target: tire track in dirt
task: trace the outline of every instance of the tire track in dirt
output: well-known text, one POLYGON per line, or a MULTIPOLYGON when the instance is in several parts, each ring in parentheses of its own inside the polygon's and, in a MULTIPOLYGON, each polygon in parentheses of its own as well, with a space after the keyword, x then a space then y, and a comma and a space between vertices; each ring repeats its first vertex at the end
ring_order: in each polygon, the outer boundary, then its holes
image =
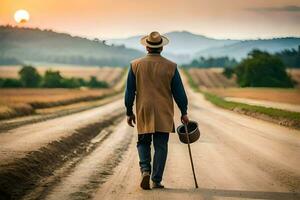
POLYGON ((44 196, 43 199, 89 199, 93 197, 93 193, 100 185, 104 183, 109 176, 113 174, 114 169, 122 159, 123 153, 127 150, 129 145, 131 142, 133 134, 129 130, 125 121, 124 121, 118 125, 111 134, 109 134, 105 141, 104 141, 88 155, 81 159, 81 160, 72 170, 68 175, 64 177, 56 184, 51 188, 47 195, 44 196))
POLYGON ((100 121, 91 122, 91 123, 83 127, 78 128, 73 132, 62 138, 55 140, 40 148, 27 154, 26 156, 11 162, 5 164, 3 160, 1 161, 0 170, 0 197, 18 199, 31 190, 36 187, 38 182, 45 177, 51 176, 54 170, 62 166, 62 164, 75 157, 85 152, 92 139, 99 134, 101 130, 119 121, 124 115, 124 111, 116 110, 107 115, 105 119, 100 119, 100 121))

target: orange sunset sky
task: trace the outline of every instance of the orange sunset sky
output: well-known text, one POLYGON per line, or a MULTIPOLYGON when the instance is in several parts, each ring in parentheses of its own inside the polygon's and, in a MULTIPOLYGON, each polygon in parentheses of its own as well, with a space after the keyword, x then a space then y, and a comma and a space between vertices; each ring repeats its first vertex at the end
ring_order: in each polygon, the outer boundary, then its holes
POLYGON ((17 25, 13 18, 15 11, 19 9, 26 9, 30 14, 30 21, 21 26, 36 27, 44 29, 52 29, 56 31, 65 32, 80 36, 106 38, 126 37, 138 34, 144 34, 154 30, 165 32, 176 30, 185 30, 215 38, 247 39, 250 38, 265 38, 287 36, 300 36, 300 0, 0 0, 0 25, 6 24, 17 25))

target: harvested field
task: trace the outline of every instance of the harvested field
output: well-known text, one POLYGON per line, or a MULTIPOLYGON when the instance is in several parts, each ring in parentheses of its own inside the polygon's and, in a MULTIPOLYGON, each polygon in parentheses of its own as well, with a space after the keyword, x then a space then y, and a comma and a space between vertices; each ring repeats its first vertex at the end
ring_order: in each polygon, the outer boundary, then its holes
POLYGON ((228 88, 224 89, 214 88, 210 89, 209 88, 209 92, 222 97, 233 97, 250 99, 261 100, 277 102, 285 103, 294 104, 300 105, 300 90, 298 89, 288 89, 266 88, 228 88))
MULTIPOLYGON (((222 73, 223 69, 221 68, 211 68, 207 69, 199 68, 192 68, 188 70, 195 83, 200 87, 205 88, 221 88, 236 87, 237 85, 235 82, 235 76, 231 79, 227 79, 222 73)), ((287 71, 296 83, 295 87, 300 89, 300 69, 294 69, 289 68, 287 71)))
POLYGON ((13 117, 26 115, 35 113, 35 109, 42 108, 48 108, 56 106, 68 105, 74 103, 85 101, 89 101, 96 100, 102 98, 107 95, 112 94, 114 91, 110 89, 0 89, 1 96, 0 97, 0 119, 5 119, 13 117))
POLYGON ((236 87, 236 84, 234 78, 230 79, 227 79, 222 73, 222 69, 220 68, 200 69, 198 68, 192 68, 188 70, 192 78, 199 87, 210 88, 219 88, 236 87))
MULTIPOLYGON (((61 66, 57 66, 49 67, 41 66, 36 69, 38 70, 40 74, 44 74, 46 70, 51 69, 56 71, 60 71, 63 76, 68 77, 73 77, 82 78, 86 80, 89 80, 90 76, 96 76, 98 80, 104 81, 108 83, 110 85, 114 85, 121 77, 124 69, 119 67, 89 67, 61 66)), ((18 76, 18 72, 21 68, 21 66, 4 66, 0 67, 0 78, 17 78, 18 76)))

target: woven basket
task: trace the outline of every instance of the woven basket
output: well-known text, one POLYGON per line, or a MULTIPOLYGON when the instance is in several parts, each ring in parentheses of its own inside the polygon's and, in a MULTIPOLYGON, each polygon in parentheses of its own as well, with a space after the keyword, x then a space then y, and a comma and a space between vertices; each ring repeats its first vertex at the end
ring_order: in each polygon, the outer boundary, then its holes
MULTIPOLYGON (((187 126, 188 132, 189 142, 192 143, 198 140, 200 136, 200 131, 198 127, 198 123, 194 121, 190 121, 187 126)), ((179 138, 181 142, 187 144, 188 142, 185 130, 185 126, 183 124, 178 127, 177 126, 177 131, 179 138)))

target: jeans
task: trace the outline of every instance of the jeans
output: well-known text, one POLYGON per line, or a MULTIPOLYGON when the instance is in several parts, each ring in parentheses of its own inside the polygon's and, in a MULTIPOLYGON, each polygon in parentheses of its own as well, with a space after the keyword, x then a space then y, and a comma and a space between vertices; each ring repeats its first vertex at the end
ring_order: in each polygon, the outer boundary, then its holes
POLYGON ((139 162, 141 172, 147 172, 151 173, 152 172, 151 178, 153 182, 159 183, 161 182, 167 157, 168 149, 168 147, 169 133, 161 132, 155 132, 157 133, 139 134, 138 137, 137 147, 140 161, 139 162), (153 169, 152 171, 151 168, 151 147, 152 137, 153 139, 154 152, 153 165, 153 169))

